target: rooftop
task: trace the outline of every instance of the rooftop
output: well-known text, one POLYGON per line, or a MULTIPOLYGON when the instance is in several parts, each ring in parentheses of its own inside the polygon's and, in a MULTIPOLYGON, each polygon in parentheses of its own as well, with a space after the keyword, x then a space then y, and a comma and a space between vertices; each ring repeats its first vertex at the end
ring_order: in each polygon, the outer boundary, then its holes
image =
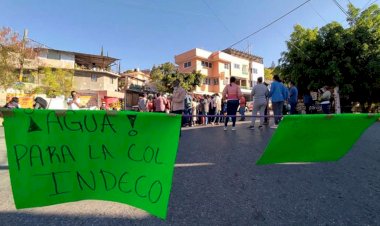
POLYGON ((57 51, 57 52, 73 54, 75 55, 75 63, 79 64, 80 65, 94 64, 97 66, 102 67, 106 67, 110 65, 119 59, 107 56, 98 55, 82 53, 78 52, 67 51, 54 49, 50 48, 36 48, 37 51, 42 50, 46 50, 57 51))
POLYGON ((228 48, 222 51, 231 55, 246 59, 259 63, 263 64, 263 58, 246 52, 231 48, 228 48))

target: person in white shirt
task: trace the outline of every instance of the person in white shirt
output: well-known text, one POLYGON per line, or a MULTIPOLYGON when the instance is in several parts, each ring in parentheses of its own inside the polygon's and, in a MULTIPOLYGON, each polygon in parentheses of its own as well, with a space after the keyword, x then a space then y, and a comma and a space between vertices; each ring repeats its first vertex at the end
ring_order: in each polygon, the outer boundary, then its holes
POLYGON ((214 100, 215 102, 215 117, 213 122, 217 125, 219 125, 220 119, 221 118, 216 116, 218 116, 222 115, 221 114, 222 106, 222 102, 220 96, 219 98, 219 94, 216 93, 215 96, 214 100))
POLYGON ((320 89, 320 90, 322 94, 320 98, 322 109, 324 114, 330 114, 330 104, 331 92, 329 91, 327 85, 320 89))
POLYGON ((68 98, 67 102, 68 106, 68 109, 73 110, 77 110, 81 108, 80 104, 80 100, 79 96, 75 91, 71 91, 71 98, 68 98))

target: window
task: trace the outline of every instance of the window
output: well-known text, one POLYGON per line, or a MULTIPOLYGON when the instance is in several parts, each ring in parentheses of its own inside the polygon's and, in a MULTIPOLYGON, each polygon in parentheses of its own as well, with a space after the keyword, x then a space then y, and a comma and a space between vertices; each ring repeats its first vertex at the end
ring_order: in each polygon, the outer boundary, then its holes
POLYGON ((96 74, 92 74, 91 77, 91 81, 96 82, 97 80, 97 75, 96 74))
POLYGON ((212 63, 210 63, 206 61, 201 61, 201 65, 204 67, 207 67, 212 68, 212 63))
POLYGON ((61 60, 61 54, 57 51, 52 50, 48 50, 47 57, 47 59, 50 59, 61 60))
POLYGON ((192 67, 191 66, 191 62, 185 62, 184 64, 184 68, 192 67))
POLYGON ((252 73, 254 74, 258 74, 258 70, 256 68, 252 68, 252 73))
POLYGON ((110 76, 110 84, 114 84, 114 78, 111 78, 110 76))
POLYGON ((203 82, 204 85, 210 85, 211 81, 211 79, 209 78, 205 78, 203 82))
POLYGON ((242 73, 244 74, 248 74, 248 65, 243 65, 242 68, 242 73))
POLYGON ((236 69, 240 69, 240 64, 234 64, 234 68, 236 69))
POLYGON ((213 85, 218 85, 219 84, 219 80, 220 79, 216 78, 214 79, 213 80, 213 85))
POLYGON ((224 69, 229 69, 229 64, 225 63, 224 65, 224 69))

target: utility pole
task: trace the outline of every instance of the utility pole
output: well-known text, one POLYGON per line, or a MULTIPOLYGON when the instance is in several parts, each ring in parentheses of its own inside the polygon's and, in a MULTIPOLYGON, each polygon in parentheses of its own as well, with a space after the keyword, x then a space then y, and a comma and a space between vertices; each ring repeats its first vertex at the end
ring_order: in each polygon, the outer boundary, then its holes
POLYGON ((249 41, 247 43, 247 53, 250 54, 251 54, 251 45, 249 41))

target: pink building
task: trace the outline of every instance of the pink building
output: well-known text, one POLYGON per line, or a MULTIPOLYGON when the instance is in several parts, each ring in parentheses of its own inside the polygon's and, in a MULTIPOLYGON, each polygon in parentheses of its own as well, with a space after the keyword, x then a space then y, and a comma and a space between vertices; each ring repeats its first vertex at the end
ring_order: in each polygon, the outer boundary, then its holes
POLYGON ((197 48, 193 49, 175 56, 175 62, 178 66, 179 72, 184 73, 190 73, 193 71, 199 71, 206 76, 201 86, 196 88, 194 93, 203 94, 221 93, 228 82, 230 77, 233 76, 237 78, 237 82, 241 87, 242 91, 249 100, 250 98, 250 94, 253 84, 257 81, 257 77, 263 76, 264 66, 262 63, 262 58, 256 56, 232 49, 228 49, 221 51, 212 52, 197 48), (258 71, 262 71, 262 75, 258 75, 258 71), (260 68, 251 68, 254 65, 260 68))

